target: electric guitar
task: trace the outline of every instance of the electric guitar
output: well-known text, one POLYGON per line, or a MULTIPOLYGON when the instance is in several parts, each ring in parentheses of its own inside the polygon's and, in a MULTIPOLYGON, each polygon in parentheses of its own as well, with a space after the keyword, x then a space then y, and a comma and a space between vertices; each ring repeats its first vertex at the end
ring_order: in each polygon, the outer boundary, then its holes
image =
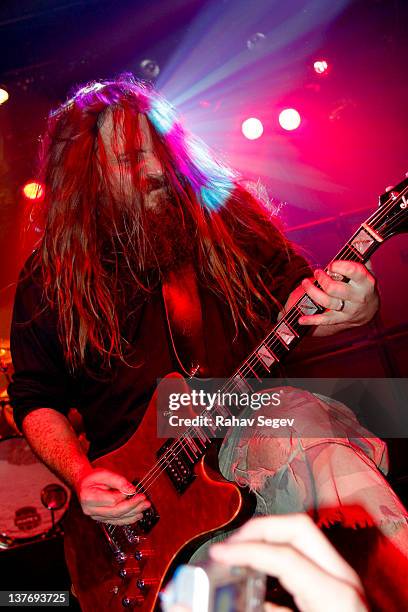
MULTIPOLYGON (((166 576, 179 560, 180 555, 221 529, 230 528, 240 521, 246 497, 235 484, 227 481, 210 464, 211 455, 216 458, 216 445, 210 431, 204 427, 190 428, 176 439, 157 439, 157 401, 159 386, 155 392, 140 426, 127 443, 120 448, 94 461, 93 466, 109 469, 122 474, 147 496, 151 504, 139 522, 128 526, 117 526, 97 522, 84 515, 77 500, 73 498, 65 524, 65 553, 74 588, 83 612, 108 611, 117 612, 127 608, 137 608, 145 612, 159 607, 158 596, 166 576)), ((326 310, 304 294, 276 325, 228 380, 228 391, 248 391, 247 378, 268 378, 277 364, 281 362, 308 332, 309 328, 298 323, 299 316, 318 313, 326 310)), ((334 259, 339 259, 365 263, 381 244, 393 235, 407 231, 408 209, 408 179, 406 179, 380 197, 380 207, 358 229, 334 259)), ((180 384, 188 387, 179 374, 168 375, 180 379, 180 384)), ((335 275, 336 280, 349 280, 335 275)), ((225 407, 214 407, 222 411, 225 407)))

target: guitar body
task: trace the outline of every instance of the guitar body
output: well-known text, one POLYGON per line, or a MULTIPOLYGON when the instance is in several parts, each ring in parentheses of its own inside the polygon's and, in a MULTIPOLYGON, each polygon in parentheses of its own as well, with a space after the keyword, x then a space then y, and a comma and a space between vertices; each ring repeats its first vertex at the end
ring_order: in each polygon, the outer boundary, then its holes
MULTIPOLYGON (((79 600, 83 612, 91 612, 107 610, 116 611, 134 607, 144 611, 153 610, 157 603, 159 590, 172 563, 187 543, 194 551, 193 539, 197 545, 206 538, 205 534, 239 521, 239 516, 243 508, 243 499, 238 487, 227 481, 214 469, 209 466, 208 455, 195 465, 195 478, 183 492, 178 492, 166 472, 161 471, 146 493, 154 508, 157 520, 151 529, 145 532, 132 525, 131 539, 123 537, 122 530, 117 527, 112 535, 113 540, 120 529, 120 554, 115 554, 100 524, 84 514, 77 500, 72 501, 65 523, 65 554, 75 593, 79 600)), ((157 439, 157 414, 156 407, 158 387, 136 432, 124 446, 96 460, 93 465, 111 470, 123 475, 131 482, 140 481, 158 461, 157 452, 165 441, 157 439)))
MULTIPOLYGON (((185 547, 197 545, 212 532, 238 523, 242 513, 245 499, 237 486, 223 479, 216 469, 209 467, 207 460, 215 445, 207 447, 211 437, 198 438, 187 433, 173 440, 157 440, 157 416, 158 388, 136 433, 124 446, 95 461, 94 465, 122 474, 146 494, 153 506, 146 511, 143 519, 133 526, 121 528, 99 524, 83 514, 77 501, 73 500, 66 520, 65 535, 66 558, 74 588, 84 612, 119 611, 126 607, 138 608, 144 611, 153 610, 158 603, 158 594, 167 573, 185 547), (200 442, 205 450, 199 449, 200 442)), ((324 312, 325 308, 314 302, 306 293, 285 314, 222 388, 231 391, 251 391, 245 380, 255 375, 258 379, 268 378, 272 368, 276 367, 311 329, 298 323, 300 316, 324 312)), ((339 259, 365 263, 380 245, 391 236, 407 230, 408 194, 408 178, 380 197, 380 208, 364 222, 332 261, 339 259)), ((179 392, 190 391, 179 374, 168 375, 180 383, 179 392)))

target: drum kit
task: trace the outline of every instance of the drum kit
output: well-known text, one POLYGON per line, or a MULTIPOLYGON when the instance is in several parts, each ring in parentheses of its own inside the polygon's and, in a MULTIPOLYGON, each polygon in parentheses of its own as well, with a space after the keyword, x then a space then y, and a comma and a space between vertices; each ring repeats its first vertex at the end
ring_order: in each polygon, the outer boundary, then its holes
POLYGON ((60 522, 68 507, 70 496, 70 489, 52 473, 34 454, 18 429, 13 417, 13 410, 7 394, 7 385, 11 381, 12 365, 9 346, 0 346, 0 379, 3 390, 0 390, 0 552, 25 544, 56 535, 61 532, 60 522))

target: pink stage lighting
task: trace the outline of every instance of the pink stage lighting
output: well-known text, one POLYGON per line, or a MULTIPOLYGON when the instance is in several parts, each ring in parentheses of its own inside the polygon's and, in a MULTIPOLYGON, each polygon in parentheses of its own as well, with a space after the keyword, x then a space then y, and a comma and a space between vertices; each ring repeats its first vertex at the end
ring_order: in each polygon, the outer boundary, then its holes
POLYGON ((314 70, 318 75, 322 75, 327 73, 329 67, 327 61, 322 59, 314 62, 313 66, 314 70))
POLYGON ((297 129, 301 123, 301 119, 300 115, 297 110, 291 108, 287 108, 282 111, 279 115, 279 122, 282 128, 289 131, 297 129))
POLYGON ((245 120, 242 124, 242 132, 244 136, 248 139, 253 140, 260 138, 263 133, 263 127, 262 122, 258 119, 253 117, 245 120))
POLYGON ((34 181, 30 181, 25 184, 22 189, 23 194, 26 199, 31 200, 36 200, 40 201, 44 198, 45 192, 45 188, 41 183, 34 181))

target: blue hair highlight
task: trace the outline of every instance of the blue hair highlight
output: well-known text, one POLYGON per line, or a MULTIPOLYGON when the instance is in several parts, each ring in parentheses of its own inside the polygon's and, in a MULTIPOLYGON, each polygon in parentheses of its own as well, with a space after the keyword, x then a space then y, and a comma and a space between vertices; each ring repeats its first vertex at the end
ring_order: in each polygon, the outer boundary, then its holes
POLYGON ((232 170, 218 162, 204 142, 185 131, 177 117, 174 107, 157 93, 151 100, 147 115, 153 126, 160 135, 165 138, 178 161, 179 165, 198 197, 203 206, 209 211, 215 211, 222 207, 230 196, 234 187, 232 170))
POLYGON ((196 138, 190 137, 188 140, 188 148, 196 170, 195 174, 199 177, 196 190, 203 205, 210 211, 215 211, 222 207, 230 196, 233 190, 234 186, 233 178, 234 174, 232 170, 218 162, 204 142, 196 138))
POLYGON ((201 200, 205 207, 211 211, 215 211, 222 207, 230 196, 234 187, 232 183, 227 184, 227 181, 225 184, 216 188, 212 186, 208 187, 202 187, 200 195, 201 196, 201 200))
POLYGON ((173 107, 165 100, 159 97, 154 97, 152 101, 150 109, 147 111, 147 115, 150 120, 159 134, 163 136, 167 135, 172 129, 176 122, 176 116, 173 107))

